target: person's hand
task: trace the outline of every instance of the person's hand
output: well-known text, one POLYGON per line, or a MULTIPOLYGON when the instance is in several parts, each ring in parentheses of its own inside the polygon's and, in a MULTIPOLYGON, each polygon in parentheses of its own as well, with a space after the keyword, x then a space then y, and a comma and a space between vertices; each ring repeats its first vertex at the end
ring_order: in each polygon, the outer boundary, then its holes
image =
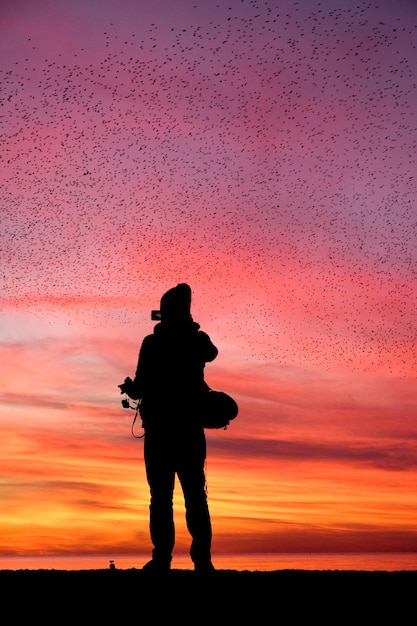
POLYGON ((117 386, 120 388, 121 392, 121 394, 128 394, 128 393, 131 388, 133 384, 133 382, 131 378, 129 377, 127 377, 123 383, 117 386))

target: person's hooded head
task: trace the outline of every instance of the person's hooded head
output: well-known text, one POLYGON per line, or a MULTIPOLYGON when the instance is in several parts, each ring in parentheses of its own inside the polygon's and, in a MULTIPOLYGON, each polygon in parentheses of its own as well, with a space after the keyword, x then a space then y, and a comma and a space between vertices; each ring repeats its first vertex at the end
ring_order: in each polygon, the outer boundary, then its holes
POLYGON ((187 283, 181 283, 166 292, 162 297, 160 303, 161 322, 166 323, 183 324, 192 321, 190 310, 191 306, 191 289, 187 283))

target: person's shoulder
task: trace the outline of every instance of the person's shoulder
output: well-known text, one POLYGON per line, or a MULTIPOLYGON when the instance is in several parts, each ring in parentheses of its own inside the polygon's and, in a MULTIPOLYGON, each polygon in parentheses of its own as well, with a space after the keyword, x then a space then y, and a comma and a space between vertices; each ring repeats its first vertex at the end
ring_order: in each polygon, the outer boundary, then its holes
POLYGON ((197 335, 200 337, 204 337, 206 339, 210 340, 210 338, 209 334, 200 328, 200 326, 198 326, 195 330, 197 335))
POLYGON ((204 343, 206 345, 211 347, 209 348, 214 348, 217 350, 214 345, 211 338, 208 333, 205 332, 201 330, 199 330, 198 333, 197 333, 200 338, 200 341, 204 343))
POLYGON ((149 334, 145 336, 142 341, 142 345, 145 346, 152 344, 155 340, 155 335, 153 334, 149 334))

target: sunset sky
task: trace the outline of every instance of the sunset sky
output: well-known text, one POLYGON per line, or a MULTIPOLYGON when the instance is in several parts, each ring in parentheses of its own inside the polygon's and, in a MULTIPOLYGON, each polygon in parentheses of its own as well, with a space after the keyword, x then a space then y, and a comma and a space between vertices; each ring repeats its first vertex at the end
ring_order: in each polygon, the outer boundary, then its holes
MULTIPOLYGON (((149 553, 148 493, 143 460, 143 441, 131 435, 132 411, 123 409, 117 385, 134 374, 141 339, 153 330, 150 311, 158 307, 161 294, 181 281, 193 289, 192 315, 219 349, 219 357, 205 368, 209 386, 228 392, 239 402, 239 415, 226 431, 208 431, 207 480, 214 535, 212 555, 230 553, 417 551, 417 8, 414 0, 77 0, 15 0, 0 7, 1 160, 0 425, 1 445, 0 506, 0 555, 149 553)), ((177 553, 189 551, 180 487, 176 487, 177 553)))

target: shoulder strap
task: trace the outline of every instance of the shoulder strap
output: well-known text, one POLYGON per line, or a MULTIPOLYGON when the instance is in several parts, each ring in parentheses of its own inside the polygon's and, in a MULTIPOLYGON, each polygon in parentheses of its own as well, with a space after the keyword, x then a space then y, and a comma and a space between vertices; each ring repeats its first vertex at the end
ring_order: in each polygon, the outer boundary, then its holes
MULTIPOLYGON (((145 433, 143 433, 140 435, 136 435, 134 431, 134 427, 139 411, 140 400, 139 402, 138 400, 137 406, 135 411, 135 415, 133 419, 131 430, 132 434, 135 438, 143 438, 145 433)), ((135 407, 130 407, 133 408, 135 407)))
POLYGON ((130 402, 130 398, 126 395, 126 398, 122 400, 122 406, 125 408, 130 408, 134 410, 135 410, 135 415, 132 424, 131 429, 132 435, 136 438, 143 438, 145 433, 141 435, 136 435, 134 431, 134 426, 139 412, 141 401, 141 399, 138 399, 133 406, 130 402))

